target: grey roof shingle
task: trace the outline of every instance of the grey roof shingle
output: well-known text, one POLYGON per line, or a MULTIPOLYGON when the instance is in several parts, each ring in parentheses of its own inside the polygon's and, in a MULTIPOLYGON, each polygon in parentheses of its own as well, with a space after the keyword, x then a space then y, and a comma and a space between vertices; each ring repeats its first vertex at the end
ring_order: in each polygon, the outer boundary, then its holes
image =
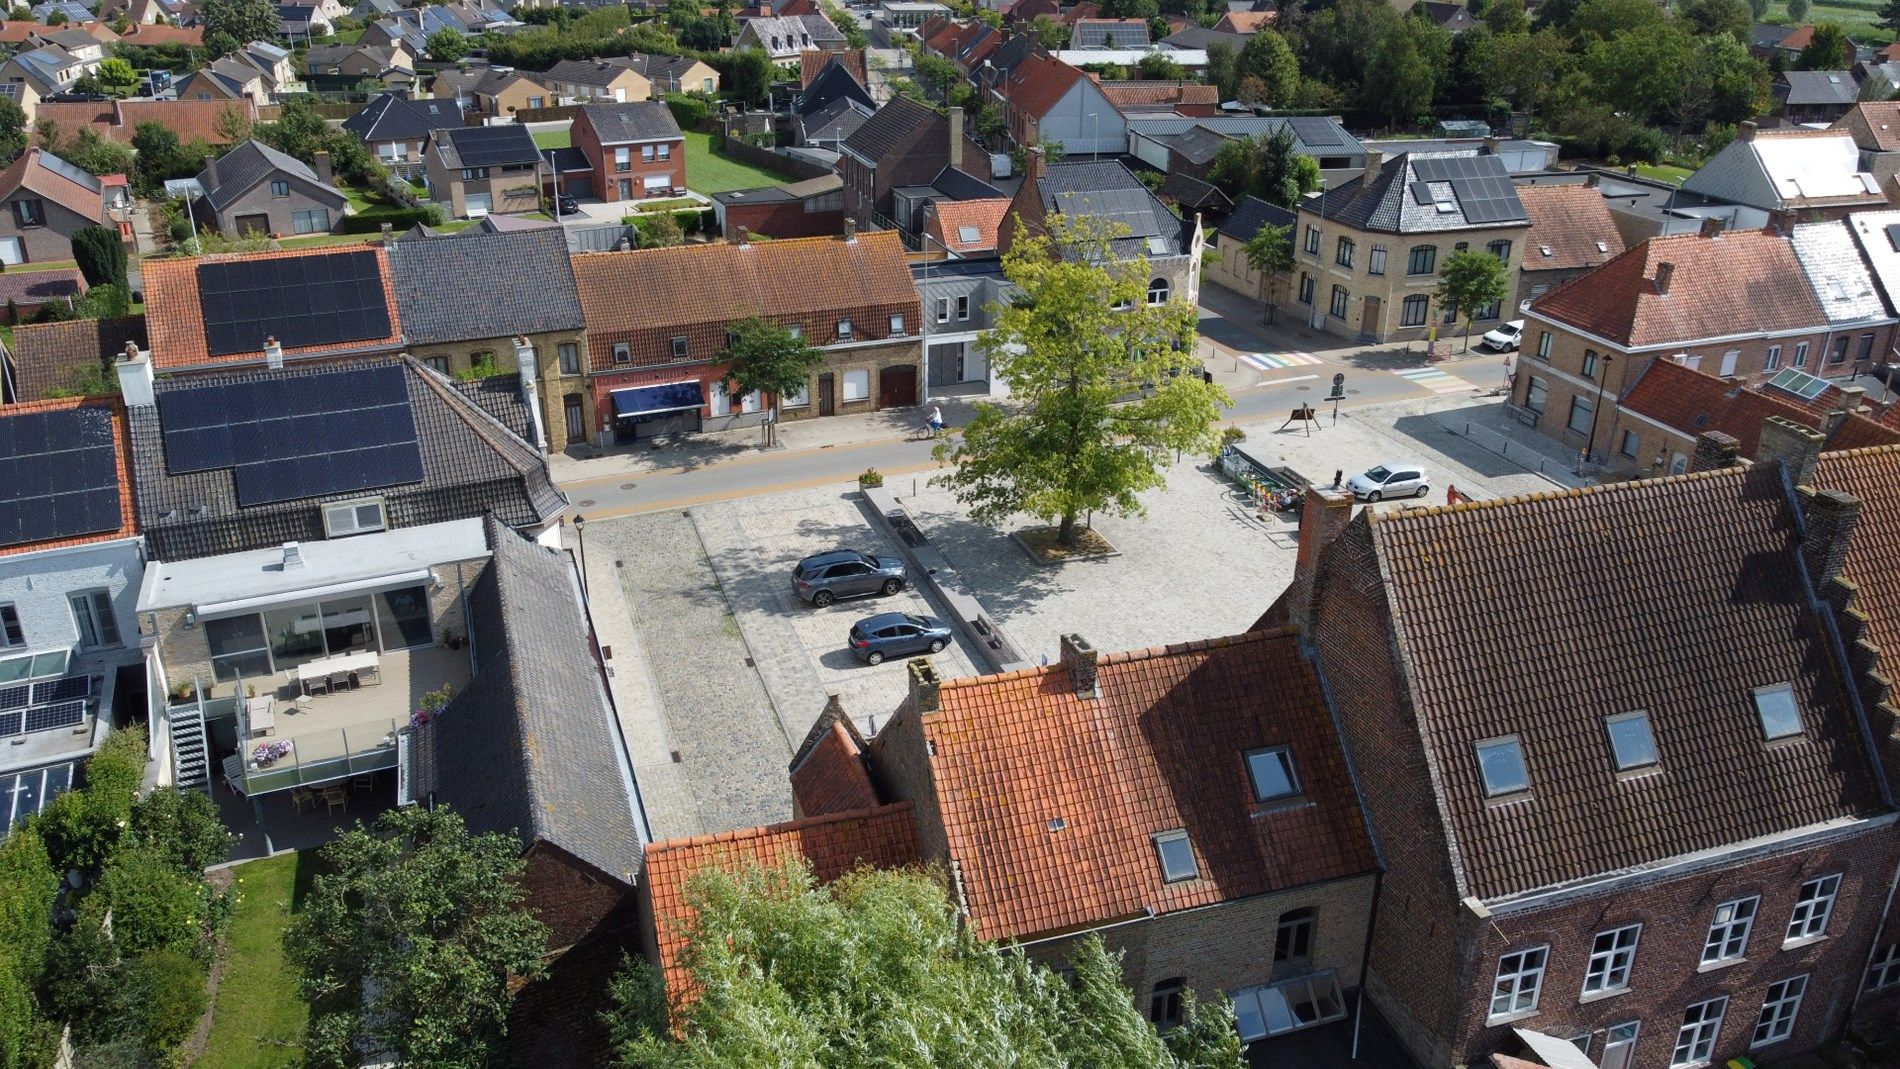
POLYGON ((567 555, 519 537, 491 516, 487 525, 492 557, 470 594, 476 670, 468 689, 453 699, 438 718, 418 731, 415 752, 418 789, 461 815, 473 832, 515 832, 529 845, 538 841, 553 844, 630 886, 641 869, 645 836, 630 763, 601 679, 590 653, 592 639, 567 555))
POLYGON ((844 144, 848 150, 874 164, 908 143, 921 127, 943 118, 933 109, 908 97, 898 96, 889 101, 847 139, 844 144))
POLYGON ((1247 35, 1235 34, 1197 26, 1191 26, 1182 29, 1162 39, 1161 44, 1177 49, 1190 50, 1204 50, 1215 44, 1226 44, 1237 52, 1246 45, 1247 35))
POLYGON ((463 126, 463 115, 460 107, 453 99, 439 98, 406 99, 391 93, 384 93, 371 100, 366 107, 343 122, 343 128, 355 134, 366 143, 385 141, 426 139, 433 130, 452 129, 463 126))
POLYGON ((604 60, 582 60, 566 59, 558 62, 546 72, 545 79, 551 82, 603 88, 610 86, 615 80, 632 71, 630 66, 604 60))
POLYGON ((603 144, 680 139, 683 135, 669 107, 663 102, 649 102, 585 104, 581 111, 593 127, 603 144))
POLYGON ((1178 255, 1184 252, 1183 223, 1119 161, 1065 161, 1048 165, 1037 187, 1046 213, 1102 219, 1126 228, 1126 235, 1112 240, 1112 249, 1120 256, 1155 256, 1178 255))
POLYGON ((564 235, 556 228, 507 233, 472 233, 392 243, 388 251, 393 286, 406 342, 417 344, 511 338, 518 335, 582 329, 584 322, 564 235))
POLYGON ((1858 100, 1859 86, 1849 71, 1816 71, 1787 71, 1779 76, 1783 84, 1775 87, 1775 94, 1790 105, 1852 105, 1858 100))
POLYGON ((1203 126, 1198 125, 1179 134, 1173 135, 1168 139, 1170 150, 1192 163, 1202 165, 1210 163, 1222 147, 1234 139, 1203 126))
POLYGON ((1174 172, 1167 175, 1156 191, 1157 196, 1169 199, 1188 208, 1219 211, 1229 209, 1233 206, 1226 194, 1218 188, 1208 183, 1181 172, 1174 172))
POLYGON ((833 58, 804 91, 797 106, 797 114, 805 116, 826 108, 838 99, 852 99, 863 105, 867 113, 876 110, 876 103, 868 91, 842 63, 833 58))
POLYGON ((1275 205, 1253 196, 1245 196, 1218 228, 1219 234, 1241 242, 1250 240, 1267 226, 1281 226, 1292 227, 1297 219, 1292 210, 1275 205))
POLYGON ((1403 153, 1383 162, 1369 184, 1363 173, 1301 205, 1301 209, 1357 229, 1390 233, 1422 233, 1529 223, 1503 161, 1497 156, 1466 153, 1403 153), (1502 216, 1475 220, 1468 215, 1471 206, 1462 201, 1454 186, 1463 180, 1418 182, 1417 166, 1422 162, 1439 159, 1462 160, 1460 166, 1478 176, 1476 180, 1495 184, 1502 196, 1502 216), (1439 211, 1435 205, 1441 202, 1452 205, 1451 211, 1439 211), (1421 201, 1420 192, 1432 193, 1434 200, 1421 201))
POLYGON ((872 116, 874 109, 850 97, 838 97, 822 108, 804 114, 800 120, 805 142, 836 142, 847 138, 872 116))
POLYGON ((953 201, 1006 198, 1008 194, 977 177, 953 166, 947 166, 935 176, 930 184, 933 189, 953 201))
POLYGON ((205 190, 205 198, 215 211, 223 211, 228 205, 253 189, 270 175, 280 173, 331 193, 338 207, 346 201, 345 195, 321 181, 310 167, 301 161, 255 140, 246 140, 207 165, 198 179, 205 190))
MULTIPOLYGON (((395 363, 404 367, 408 399, 420 442, 424 476, 421 482, 379 489, 391 527, 409 527, 493 514, 514 528, 537 526, 562 513, 567 501, 550 482, 543 456, 451 386, 447 379, 411 359, 352 362, 351 367, 395 363)), ((140 406, 129 409, 138 519, 155 559, 180 560, 325 538, 320 504, 363 496, 359 491, 240 508, 229 467, 173 475, 167 467, 158 406, 140 406)), ((331 368, 303 366, 276 371, 159 379, 155 389, 161 401, 169 390, 202 386, 210 382, 236 382, 320 375, 331 368)))

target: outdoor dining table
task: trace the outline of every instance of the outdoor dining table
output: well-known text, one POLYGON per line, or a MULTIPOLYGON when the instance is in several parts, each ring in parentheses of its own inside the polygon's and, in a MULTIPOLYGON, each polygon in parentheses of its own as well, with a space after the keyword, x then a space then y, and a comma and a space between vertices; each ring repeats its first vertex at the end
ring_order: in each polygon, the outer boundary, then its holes
POLYGON ((328 657, 304 663, 296 668, 296 675, 303 693, 308 697, 310 681, 341 673, 377 673, 379 682, 379 659, 376 653, 367 651, 328 657))

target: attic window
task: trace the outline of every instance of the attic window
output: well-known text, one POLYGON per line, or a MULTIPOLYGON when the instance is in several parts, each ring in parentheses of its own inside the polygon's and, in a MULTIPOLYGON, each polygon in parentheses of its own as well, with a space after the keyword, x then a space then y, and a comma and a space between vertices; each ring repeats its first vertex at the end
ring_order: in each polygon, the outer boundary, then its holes
POLYGON ((1658 764, 1658 755, 1647 712, 1639 710, 1633 712, 1607 717, 1605 723, 1617 771, 1625 771, 1658 764))
POLYGON ((1248 751, 1246 758, 1256 800, 1264 802, 1297 794, 1299 789, 1289 748, 1284 747, 1248 751))
POLYGON ((1456 206, 1454 202, 1447 200, 1436 200, 1434 203, 1435 210, 1441 214, 1450 214, 1456 212, 1456 206))
POLYGON ((1784 683, 1756 689, 1753 693, 1754 699, 1765 737, 1772 740, 1794 736, 1802 733, 1801 721, 1791 684, 1784 683))
POLYGON ((1528 776, 1520 741, 1516 735, 1478 742, 1475 747, 1486 796, 1492 797, 1529 790, 1528 776))
POLYGON ((980 233, 979 228, 972 226, 959 226, 958 231, 958 239, 960 243, 968 244, 980 241, 980 233))
POLYGON ((1553 249, 1548 245, 1540 245, 1539 247, 1541 255, 1547 258, 1553 256, 1553 249))
POLYGON ((1198 877, 1198 867, 1194 857, 1191 843, 1185 830, 1173 830, 1159 833, 1154 836, 1154 842, 1164 879, 1168 882, 1175 882, 1198 877))
POLYGON ((1598 241, 1594 244, 1598 252, 1601 253, 1607 254, 1608 250, 1607 242, 1602 241, 1598 241))

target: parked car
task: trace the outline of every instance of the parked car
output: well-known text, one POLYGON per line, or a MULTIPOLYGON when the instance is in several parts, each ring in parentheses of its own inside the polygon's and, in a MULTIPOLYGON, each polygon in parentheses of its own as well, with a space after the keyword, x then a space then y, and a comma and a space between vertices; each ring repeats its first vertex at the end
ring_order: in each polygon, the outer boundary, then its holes
POLYGON ((887 657, 939 652, 949 644, 952 636, 948 626, 935 618, 895 612, 872 615, 860 620, 850 628, 848 643, 853 653, 867 665, 881 664, 887 657))
POLYGON ((879 557, 850 550, 838 550, 803 558, 795 567, 793 581, 795 590, 801 598, 822 609, 838 599, 881 593, 887 595, 896 594, 907 583, 903 561, 893 557, 879 557))
POLYGON ((562 193, 558 198, 557 204, 559 213, 563 215, 580 214, 577 199, 571 194, 562 193))
POLYGON ((1501 352, 1515 350, 1519 347, 1524 327, 1524 320, 1519 319, 1507 322, 1483 335, 1481 344, 1495 351, 1501 352))
POLYGON ((1375 503, 1387 497, 1426 496, 1430 489, 1429 481, 1422 467, 1415 463, 1388 462, 1374 467, 1348 480, 1348 487, 1358 498, 1375 503))

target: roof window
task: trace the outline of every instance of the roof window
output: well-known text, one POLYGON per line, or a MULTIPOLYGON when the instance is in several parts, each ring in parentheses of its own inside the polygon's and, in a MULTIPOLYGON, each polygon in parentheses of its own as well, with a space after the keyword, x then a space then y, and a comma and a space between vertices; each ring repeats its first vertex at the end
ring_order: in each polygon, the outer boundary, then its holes
POLYGON ((973 243, 980 240, 980 233, 979 228, 972 226, 960 226, 958 229, 958 239, 960 243, 973 243))
POLYGON ((1198 869, 1191 843, 1185 830, 1177 830, 1158 833, 1153 837, 1164 879, 1169 883, 1198 877, 1198 869))
POLYGON ((1250 751, 1245 755, 1253 786, 1255 799, 1262 802, 1298 794, 1299 787, 1289 749, 1284 746, 1250 751))
POLYGON ((1515 735, 1478 742, 1475 747, 1486 796, 1492 797, 1526 791, 1529 787, 1528 774, 1519 738, 1515 735))
POLYGON ((1647 711, 1638 711, 1607 717, 1605 722, 1617 771, 1626 771, 1658 764, 1658 755, 1647 711))
POLYGON ((1598 252, 1606 254, 1608 253, 1608 246, 1606 242, 1602 241, 1595 242, 1595 246, 1598 252))
POLYGON ((1553 256, 1553 251, 1550 245, 1540 245, 1539 247, 1541 255, 1547 258, 1553 256))
POLYGON ((1800 715, 1791 684, 1783 683, 1757 689, 1752 693, 1765 737, 1770 740, 1794 736, 1802 733, 1800 715))

